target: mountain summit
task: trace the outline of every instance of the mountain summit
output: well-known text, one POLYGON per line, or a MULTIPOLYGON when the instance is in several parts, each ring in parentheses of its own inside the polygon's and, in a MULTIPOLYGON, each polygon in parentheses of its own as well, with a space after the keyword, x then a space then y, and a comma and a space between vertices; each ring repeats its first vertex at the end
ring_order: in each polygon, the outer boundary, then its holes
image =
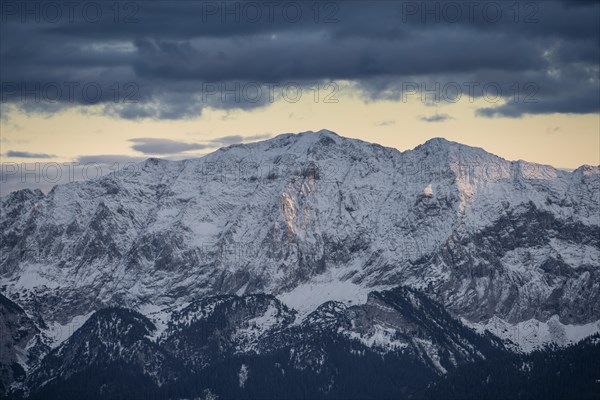
POLYGON ((56 186, 47 194, 25 190, 1 198, 1 282, 4 293, 31 314, 59 327, 106 306, 128 307, 142 312, 187 304, 195 299, 211 295, 266 293, 275 295, 305 315, 330 299, 350 305, 364 303, 368 292, 402 285, 424 290, 453 314, 473 324, 485 324, 496 318, 513 325, 532 320, 544 323, 556 316, 562 324, 581 325, 600 320, 600 210, 598 195, 600 176, 598 167, 586 167, 570 172, 522 161, 508 161, 482 150, 437 138, 404 152, 323 131, 285 134, 266 141, 225 147, 201 158, 180 161, 146 160, 133 169, 91 180, 56 186))

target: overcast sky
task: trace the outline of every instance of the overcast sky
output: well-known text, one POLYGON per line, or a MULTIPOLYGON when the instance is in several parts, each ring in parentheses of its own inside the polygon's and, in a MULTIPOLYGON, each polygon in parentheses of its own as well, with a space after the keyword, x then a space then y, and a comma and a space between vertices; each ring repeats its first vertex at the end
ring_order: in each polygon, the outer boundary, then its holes
POLYGON ((151 156, 182 158, 202 155, 224 145, 268 138, 278 133, 325 129, 404 150, 437 136, 481 147, 509 159, 523 159, 567 168, 600 163, 599 3, 595 1, 533 2, 439 2, 350 1, 330 2, 257 2, 187 1, 165 2, 70 2, 2 2, 1 33, 1 154, 3 163, 138 160, 151 156))

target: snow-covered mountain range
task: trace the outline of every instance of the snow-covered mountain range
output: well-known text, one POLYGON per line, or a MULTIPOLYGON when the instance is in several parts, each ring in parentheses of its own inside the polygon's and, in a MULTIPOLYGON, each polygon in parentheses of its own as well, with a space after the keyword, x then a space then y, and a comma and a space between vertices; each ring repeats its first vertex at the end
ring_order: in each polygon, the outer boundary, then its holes
MULTIPOLYGON (((151 160, 98 179, 55 186, 48 194, 24 189, 1 198, 0 287, 5 296, 22 307, 32 321, 44 321, 38 328, 48 346, 56 347, 70 336, 69 326, 80 325, 95 312, 106 307, 123 307, 137 311, 157 325, 153 341, 163 340, 171 355, 188 345, 179 338, 168 341, 178 317, 186 327, 199 317, 190 310, 208 297, 260 294, 271 295, 276 315, 259 317, 253 326, 260 332, 290 330, 289 326, 306 324, 326 303, 337 312, 355 307, 362 310, 374 301, 373 292, 404 286, 420 290, 465 324, 483 333, 486 329, 528 351, 549 340, 563 345, 600 331, 600 167, 583 166, 571 172, 522 161, 508 161, 483 150, 436 138, 405 152, 344 137, 325 131, 286 134, 261 142, 226 147, 201 158, 181 161, 151 160)), ((377 332, 348 331, 349 335, 370 347, 397 334, 397 327, 375 324, 377 332)), ((239 331, 239 341, 231 346, 262 346, 239 331)), ((197 353, 199 363, 210 355, 197 353)))

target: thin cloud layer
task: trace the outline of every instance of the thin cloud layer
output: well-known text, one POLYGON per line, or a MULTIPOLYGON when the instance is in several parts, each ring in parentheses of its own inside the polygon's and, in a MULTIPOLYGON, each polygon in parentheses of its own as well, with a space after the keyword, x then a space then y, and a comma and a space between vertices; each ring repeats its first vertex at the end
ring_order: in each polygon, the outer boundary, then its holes
POLYGON ((270 134, 261 134, 259 135, 252 135, 248 136, 234 135, 225 136, 214 139, 213 138, 210 142, 216 145, 225 146, 229 145, 249 142, 263 140, 271 138, 274 135, 270 134))
POLYGON ((8 157, 19 158, 28 158, 43 159, 47 159, 56 157, 55 155, 43 153, 35 153, 24 151, 18 151, 10 150, 6 152, 6 156, 8 157))
POLYGON ((171 155, 194 150, 201 150, 209 148, 214 146, 197 143, 188 143, 169 139, 157 138, 136 138, 128 140, 134 144, 131 146, 133 150, 150 155, 171 155))
MULTIPOLYGON (((188 157, 187 152, 196 150, 215 149, 219 147, 267 139, 273 136, 271 134, 260 134, 247 136, 237 135, 232 135, 206 140, 202 143, 193 143, 163 138, 133 138, 128 141, 134 144, 130 147, 136 151, 148 155, 175 156, 188 157)), ((88 162, 93 162, 104 161, 104 158, 111 160, 113 156, 97 155, 99 156, 89 156, 84 159, 88 162)))
POLYGON ((442 122, 452 118, 447 114, 433 114, 435 115, 421 117, 420 120, 426 122, 442 122))

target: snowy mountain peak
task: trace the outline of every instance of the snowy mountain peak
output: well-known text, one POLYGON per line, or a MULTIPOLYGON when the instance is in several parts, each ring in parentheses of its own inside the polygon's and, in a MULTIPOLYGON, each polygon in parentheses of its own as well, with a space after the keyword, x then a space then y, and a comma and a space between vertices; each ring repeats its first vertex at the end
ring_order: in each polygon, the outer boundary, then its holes
POLYGON ((315 138, 319 139, 323 137, 328 137, 334 139, 338 138, 345 139, 339 135, 335 132, 327 129, 322 129, 318 131, 305 131, 297 134, 297 136, 302 137, 308 137, 315 138))
POLYGON ((596 175, 600 175, 600 165, 598 166, 594 166, 585 164, 579 167, 573 171, 574 175, 580 175, 587 176, 596 175))
POLYGON ((447 147, 458 145, 463 146, 465 146, 460 144, 456 142, 450 141, 444 138, 440 137, 436 137, 428 140, 424 143, 416 147, 419 148, 428 148, 432 149, 437 148, 449 148, 447 147))
POLYGON ((429 162, 435 162, 451 164, 453 163, 474 164, 488 162, 503 163, 507 161, 479 147, 470 146, 455 142, 442 138, 433 138, 418 146, 412 150, 408 150, 402 154, 406 155, 414 153, 423 155, 429 162))
POLYGON ((131 308, 179 306, 210 295, 240 295, 263 292, 301 302, 318 288, 319 305, 301 308, 308 313, 327 300, 363 302, 366 291, 404 285, 424 289, 456 315, 478 324, 496 316, 514 323, 535 318, 544 321, 557 314, 563 323, 582 324, 600 320, 599 272, 600 244, 597 233, 600 222, 595 167, 571 173, 531 163, 510 162, 479 149, 437 138, 406 152, 339 136, 329 130, 281 135, 267 141, 231 146, 197 159, 182 161, 147 160, 131 173, 57 186, 46 196, 28 190, 2 198, 0 254, 2 288, 10 299, 18 302, 27 311, 62 325, 105 306, 126 306, 131 308), (587 299, 585 307, 570 300, 575 296, 587 299))

